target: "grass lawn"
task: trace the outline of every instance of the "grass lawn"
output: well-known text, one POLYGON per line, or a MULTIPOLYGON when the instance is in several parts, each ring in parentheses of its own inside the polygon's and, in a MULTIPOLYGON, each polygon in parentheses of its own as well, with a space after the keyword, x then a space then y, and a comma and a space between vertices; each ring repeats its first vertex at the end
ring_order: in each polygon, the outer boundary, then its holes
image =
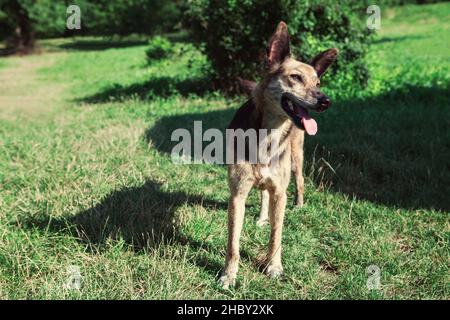
POLYGON ((241 244, 242 257, 237 288, 222 290, 217 282, 225 257, 227 197, 226 167, 217 165, 174 165, 170 158, 170 133, 177 128, 193 128, 193 120, 203 120, 203 127, 226 127, 236 109, 244 102, 244 98, 225 98, 220 93, 206 91, 201 69, 205 59, 188 43, 173 39, 176 52, 173 58, 147 62, 145 58, 146 44, 140 41, 109 42, 101 39, 47 40, 42 43, 47 52, 36 56, 0 58, 0 299, 67 299, 341 299, 352 298, 375 299, 448 299, 450 295, 449 275, 450 205, 450 51, 450 3, 408 7, 383 11, 382 28, 371 46, 367 59, 372 75, 367 91, 349 95, 326 86, 323 91, 335 99, 332 109, 316 117, 321 131, 306 141, 306 206, 301 209, 293 208, 291 188, 283 238, 284 279, 268 279, 257 268, 266 250, 270 229, 255 226, 259 205, 259 194, 254 189, 249 198, 241 244), (69 266, 78 266, 82 277, 81 291, 65 289, 69 266), (381 288, 368 291, 366 267, 377 264, 381 271, 381 288))

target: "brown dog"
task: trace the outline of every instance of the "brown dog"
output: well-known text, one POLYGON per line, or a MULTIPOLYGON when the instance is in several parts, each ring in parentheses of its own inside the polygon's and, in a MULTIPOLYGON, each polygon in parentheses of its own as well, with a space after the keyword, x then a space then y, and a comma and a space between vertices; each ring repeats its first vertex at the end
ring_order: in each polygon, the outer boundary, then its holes
POLYGON ((266 145, 277 144, 276 161, 255 164, 244 161, 228 165, 228 179, 231 194, 228 207, 228 243, 225 268, 220 280, 224 288, 234 285, 239 263, 239 239, 243 224, 246 198, 251 188, 255 186, 261 189, 261 211, 258 224, 262 224, 268 220, 271 227, 271 231, 267 259, 266 273, 273 277, 281 275, 283 271, 281 260, 281 239, 286 201, 286 191, 289 184, 291 169, 295 172, 297 188, 297 202, 300 206, 303 202, 303 179, 302 172, 304 131, 312 135, 317 132, 317 124, 309 115, 308 110, 322 112, 330 106, 330 99, 319 90, 320 77, 336 58, 338 49, 330 49, 321 53, 308 65, 297 60, 291 56, 288 29, 285 23, 281 22, 270 40, 267 50, 264 78, 253 91, 253 97, 238 110, 228 129, 256 130, 268 129, 267 144, 262 147, 257 143, 258 154, 264 153, 267 158, 274 159, 274 154, 268 152, 266 145))
MULTIPOLYGON (((294 204, 298 207, 302 207, 303 205, 304 184, 303 169, 303 153, 304 133, 303 129, 300 129, 293 125, 292 130, 290 137, 291 145, 291 150, 292 172, 294 175, 295 187, 296 185, 295 191, 294 204)), ((254 91, 256 89, 257 83, 253 81, 240 78, 238 78, 238 82, 240 87, 250 98, 253 97, 254 91)), ((260 219, 258 219, 257 224, 258 226, 262 226, 268 223, 268 219, 267 206, 261 207, 260 215, 260 219)))

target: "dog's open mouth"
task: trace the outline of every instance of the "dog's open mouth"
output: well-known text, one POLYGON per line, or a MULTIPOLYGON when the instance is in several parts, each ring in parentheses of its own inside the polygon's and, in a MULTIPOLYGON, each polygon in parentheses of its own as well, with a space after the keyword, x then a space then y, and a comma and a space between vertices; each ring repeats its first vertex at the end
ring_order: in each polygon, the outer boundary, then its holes
POLYGON ((281 101, 282 108, 288 115, 292 120, 297 127, 303 130, 305 130, 308 135, 314 135, 317 133, 318 129, 317 123, 314 119, 309 116, 308 110, 299 104, 289 97, 289 94, 283 94, 281 101))

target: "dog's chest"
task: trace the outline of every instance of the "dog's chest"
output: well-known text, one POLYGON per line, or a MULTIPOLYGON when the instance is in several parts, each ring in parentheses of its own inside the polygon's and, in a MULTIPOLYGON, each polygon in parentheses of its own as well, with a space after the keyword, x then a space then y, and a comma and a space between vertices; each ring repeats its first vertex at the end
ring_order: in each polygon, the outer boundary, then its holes
POLYGON ((253 165, 254 174, 256 181, 255 186, 261 189, 277 188, 289 182, 290 177, 290 161, 288 161, 287 157, 283 157, 278 164, 260 165, 253 165))
POLYGON ((259 159, 265 159, 266 161, 253 166, 254 174, 257 180, 257 186, 264 189, 273 186, 278 185, 285 180, 289 181, 289 176, 291 167, 290 152, 291 154, 290 145, 290 127, 289 125, 284 128, 281 128, 267 136, 267 143, 260 145, 259 155, 259 159))

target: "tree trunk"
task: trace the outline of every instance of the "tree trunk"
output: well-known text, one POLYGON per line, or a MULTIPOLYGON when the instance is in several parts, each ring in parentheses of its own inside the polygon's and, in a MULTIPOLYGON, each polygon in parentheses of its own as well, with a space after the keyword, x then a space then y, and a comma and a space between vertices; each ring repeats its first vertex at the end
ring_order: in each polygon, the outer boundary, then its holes
POLYGON ((11 46, 15 53, 27 54, 32 52, 35 48, 36 41, 35 40, 35 33, 33 29, 32 22, 25 8, 20 5, 18 1, 8 1, 6 5, 5 11, 14 19, 15 25, 14 33, 8 42, 10 47, 11 46))

